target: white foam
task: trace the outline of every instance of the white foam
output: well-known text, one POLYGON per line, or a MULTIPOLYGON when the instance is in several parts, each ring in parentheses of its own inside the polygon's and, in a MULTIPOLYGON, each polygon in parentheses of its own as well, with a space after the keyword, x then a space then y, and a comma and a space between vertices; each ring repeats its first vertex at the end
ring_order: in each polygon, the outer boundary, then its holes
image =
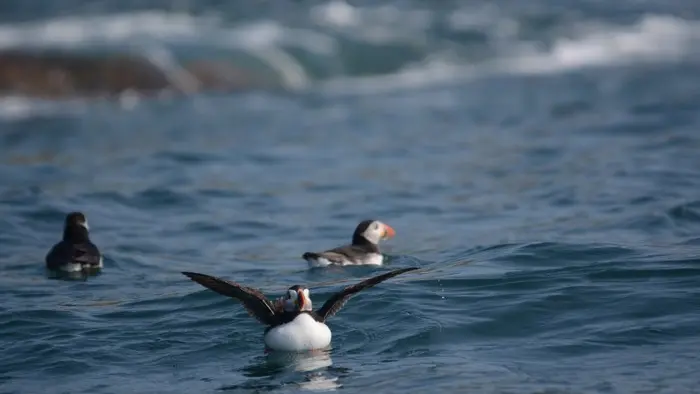
POLYGON ((337 42, 330 36, 308 30, 285 27, 277 22, 264 20, 232 27, 223 25, 219 19, 214 17, 196 17, 183 14, 160 12, 144 12, 100 16, 59 18, 38 22, 0 25, 0 49, 35 48, 84 48, 92 46, 121 46, 140 52, 169 75, 174 83, 187 91, 195 87, 187 74, 180 71, 168 52, 167 46, 186 43, 218 49, 224 52, 234 50, 245 52, 255 57, 278 73, 284 85, 292 90, 305 87, 310 83, 310 79, 298 61, 287 52, 288 47, 298 48, 316 55, 329 57, 337 55, 337 42))
POLYGON ((334 0, 327 3, 319 4, 310 9, 310 19, 320 26, 333 29, 335 33, 347 36, 352 39, 359 40, 374 44, 388 44, 400 42, 404 43, 409 42, 415 43, 424 41, 424 35, 434 21, 434 15, 432 11, 387 5, 364 7, 355 7, 342 0, 334 0))
POLYGON ((414 89, 474 78, 477 69, 468 65, 457 63, 437 56, 431 59, 404 67, 392 74, 363 77, 343 77, 330 80, 322 84, 318 87, 325 92, 333 94, 376 94, 407 89, 414 89))
MULTIPOLYGON (((687 56, 697 55, 696 51, 700 42, 700 22, 685 20, 672 16, 645 16, 636 24, 626 27, 586 26, 581 28, 582 32, 576 37, 557 39, 549 50, 525 50, 506 66, 501 67, 502 71, 518 73, 548 73, 593 66, 612 66, 641 61, 650 62, 676 62, 687 56)), ((521 49, 526 48, 522 44, 521 49)))
POLYGON ((303 29, 286 27, 275 21, 263 20, 254 22, 242 24, 235 28, 227 29, 223 29, 217 33, 217 38, 213 41, 241 48, 265 48, 285 46, 300 48, 319 55, 328 55, 335 54, 338 48, 336 40, 325 34, 303 29))
POLYGON ((76 115, 84 112, 88 104, 85 102, 77 100, 61 102, 55 101, 28 98, 15 96, 0 97, 0 119, 8 121, 18 121, 39 116, 66 115, 76 115))
MULTIPOLYGON (((509 26, 506 32, 498 33, 498 55, 479 63, 469 63, 452 54, 446 53, 435 54, 424 61, 406 66, 392 74, 356 78, 350 77, 337 78, 322 85, 322 90, 335 94, 372 94, 390 91, 420 88, 493 75, 551 74, 593 67, 617 66, 642 62, 661 64, 676 62, 691 58, 700 59, 700 21, 693 21, 669 16, 649 15, 629 26, 614 26, 583 24, 574 28, 575 32, 566 37, 555 39, 549 48, 543 48, 535 43, 516 40, 513 36, 518 28, 504 22, 503 26, 509 26)), ((461 29, 477 21, 461 20, 461 29)))
POLYGON ((348 4, 342 0, 334 0, 312 7, 311 12, 310 12, 312 20, 320 24, 332 26, 340 26, 344 27, 349 26, 357 26, 360 22, 360 16, 356 8, 348 4))
POLYGON ((35 109, 31 100, 19 97, 4 97, 0 99, 0 118, 11 120, 20 120, 32 116, 35 109))
POLYGON ((224 25, 217 17, 197 17, 188 15, 153 11, 155 12, 128 13, 78 18, 71 17, 51 19, 39 22, 0 25, 0 49, 6 49, 34 47, 83 47, 94 44, 120 44, 132 47, 152 46, 156 44, 179 43, 194 43, 205 47, 209 46, 225 48, 262 48, 279 47, 284 45, 297 47, 319 54, 333 54, 336 49, 336 43, 334 39, 324 34, 302 29, 288 28, 275 21, 264 20, 243 24, 233 27, 224 25))
MULTIPOLYGON (((154 64, 165 71, 172 83, 186 91, 196 90, 196 84, 173 57, 169 44, 185 43, 224 51, 241 51, 257 58, 280 78, 282 84, 289 89, 319 88, 324 91, 343 94, 371 94, 388 91, 418 88, 497 74, 548 74, 589 67, 615 66, 637 62, 664 63, 698 58, 700 44, 700 22, 666 15, 648 15, 629 25, 624 26, 583 22, 566 27, 545 47, 539 42, 524 41, 518 21, 493 7, 470 7, 455 11, 445 17, 448 28, 455 32, 475 30, 483 32, 493 53, 490 57, 476 60, 463 55, 458 45, 448 41, 430 42, 426 39, 438 18, 437 14, 430 11, 389 6, 355 7, 341 0, 334 0, 312 7, 309 18, 323 30, 292 28, 275 21, 261 20, 229 27, 217 16, 196 16, 158 11, 83 17, 68 17, 28 23, 0 24, 0 49, 43 47, 59 47, 82 48, 92 45, 119 45, 140 51, 154 64), (314 56, 321 63, 333 65, 332 73, 343 69, 338 63, 341 50, 337 36, 348 36, 369 46, 386 44, 408 45, 414 52, 425 51, 425 59, 406 66, 390 74, 361 77, 338 75, 327 81, 315 82, 301 62, 289 53, 290 48, 300 49, 314 56)), ((0 98, 0 118, 16 119, 54 111, 58 106, 39 100, 15 98, 0 98)))
POLYGON ((433 11, 387 5, 364 7, 357 7, 350 5, 345 0, 334 0, 329 2, 320 4, 311 8, 310 13, 311 20, 320 25, 338 28, 356 28, 383 27, 387 29, 397 28, 414 30, 424 32, 434 20, 434 15, 433 11))
POLYGON ((142 13, 116 14, 107 16, 75 17, 58 18, 37 22, 0 25, 0 48, 63 46, 73 47, 95 42, 123 42, 139 37, 169 39, 197 37, 202 32, 201 26, 216 24, 216 21, 209 18, 196 18, 182 14, 155 12, 144 12, 142 13))

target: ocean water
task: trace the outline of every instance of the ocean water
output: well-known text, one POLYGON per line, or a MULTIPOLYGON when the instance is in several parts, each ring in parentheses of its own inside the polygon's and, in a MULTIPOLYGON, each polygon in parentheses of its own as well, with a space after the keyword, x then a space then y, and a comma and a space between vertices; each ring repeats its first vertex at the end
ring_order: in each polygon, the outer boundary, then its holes
POLYGON ((259 392, 288 393, 323 391, 398 393, 700 393, 700 66, 700 8, 695 1, 424 1, 204 2, 128 1, 111 3, 73 0, 48 6, 14 0, 0 4, 0 48, 135 51, 168 59, 217 56, 264 71, 285 89, 139 99, 128 95, 119 100, 43 100, 16 96, 0 98, 0 393, 170 393, 259 392), (332 349, 308 354, 264 354, 261 326, 234 301, 204 289, 180 274, 184 269, 219 276, 261 289, 276 298, 293 284, 307 284, 317 307, 338 289, 372 275, 408 265, 422 267, 358 294, 328 323, 333 333, 332 349), (84 280, 49 279, 42 264, 46 252, 60 237, 64 214, 72 210, 83 210, 90 221, 92 238, 105 254, 105 271, 84 280), (397 237, 381 245, 389 260, 385 267, 308 269, 300 254, 346 244, 357 222, 368 217, 383 220, 397 230, 397 237))

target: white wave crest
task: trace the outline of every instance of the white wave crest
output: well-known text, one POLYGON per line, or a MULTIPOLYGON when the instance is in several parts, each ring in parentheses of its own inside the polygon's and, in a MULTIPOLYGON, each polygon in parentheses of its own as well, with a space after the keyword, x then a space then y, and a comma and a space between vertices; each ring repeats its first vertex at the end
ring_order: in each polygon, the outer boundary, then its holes
MULTIPOLYGON (((440 54, 428 57, 425 61, 409 65, 390 75, 385 75, 355 78, 349 77, 339 78, 324 84, 323 89, 329 92, 341 94, 370 94, 387 91, 417 88, 496 75, 553 74, 579 69, 627 65, 642 62, 655 64, 674 63, 690 60, 697 61, 700 57, 700 22, 662 15, 649 15, 629 26, 609 26, 598 24, 583 24, 576 27, 570 36, 556 38, 548 48, 537 42, 512 40, 506 43, 499 43, 499 55, 479 63, 465 62, 452 55, 444 56, 440 54)), ((511 38, 513 30, 509 30, 511 38)))
MULTIPOLYGON (((185 44, 214 49, 220 52, 235 51, 246 53, 259 61, 279 75, 284 85, 290 89, 298 89, 306 86, 311 82, 304 68, 289 52, 288 48, 297 48, 318 56, 334 57, 338 48, 335 39, 327 35, 309 30, 290 28, 274 21, 265 20, 227 27, 217 16, 199 17, 182 14, 159 12, 141 12, 98 16, 57 18, 44 21, 0 25, 0 50, 41 48, 46 49, 72 49, 112 47, 123 48, 143 54, 149 60, 164 59, 163 51, 170 51, 172 46, 185 44)), ((162 66, 162 62, 157 62, 156 66, 162 66)))
MULTIPOLYGON (((216 16, 196 16, 158 11, 83 17, 67 17, 27 23, 0 24, 0 49, 27 48, 79 48, 115 45, 137 50, 185 87, 192 85, 185 74, 179 72, 171 45, 185 44, 225 51, 241 51, 257 59, 279 77, 282 84, 289 89, 318 89, 335 93, 369 94, 390 90, 410 89, 497 74, 549 74, 590 67, 615 66, 639 62, 656 63, 671 63, 690 60, 697 61, 700 53, 700 21, 665 15, 649 14, 626 26, 584 22, 574 23, 566 30, 549 39, 550 44, 523 39, 518 20, 488 7, 477 12, 467 9, 452 14, 445 18, 448 28, 458 31, 474 29, 485 32, 496 52, 485 59, 465 58, 458 43, 432 46, 426 38, 440 19, 436 11, 400 8, 387 6, 357 7, 340 0, 333 0, 310 8, 309 15, 311 26, 303 28, 285 26, 281 21, 263 20, 234 25, 216 16), (407 65, 394 73, 364 77, 354 77, 336 73, 342 70, 342 48, 338 36, 349 36, 370 46, 387 42, 414 43, 426 53, 423 61, 407 65), (292 54, 292 49, 299 49, 325 64, 334 64, 331 80, 315 82, 301 60, 292 54)), ((9 98, 0 102, 0 118, 12 118, 32 114, 32 100, 9 98)), ((37 101, 38 114, 47 109, 45 101, 37 101)))
POLYGON ((503 67, 504 71, 530 73, 546 73, 593 66, 611 66, 641 61, 650 62, 677 62, 697 55, 700 42, 700 22, 687 20, 668 16, 646 16, 633 26, 623 27, 586 26, 578 37, 557 39, 548 50, 524 50, 514 58, 518 61, 503 67))

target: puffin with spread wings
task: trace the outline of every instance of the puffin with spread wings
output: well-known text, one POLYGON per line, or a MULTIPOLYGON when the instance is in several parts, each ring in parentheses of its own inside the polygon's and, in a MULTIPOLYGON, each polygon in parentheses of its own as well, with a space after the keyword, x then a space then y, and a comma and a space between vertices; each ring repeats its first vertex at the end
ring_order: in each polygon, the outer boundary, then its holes
POLYGON ((185 276, 205 287, 220 294, 239 300, 249 314, 267 327, 264 336, 264 342, 267 348, 280 351, 297 352, 324 348, 331 344, 331 332, 325 322, 339 311, 351 296, 359 292, 400 274, 418 269, 418 267, 409 267, 395 270, 370 278, 356 284, 348 286, 333 295, 324 303, 322 307, 314 311, 312 307, 309 291, 305 286, 295 285, 289 288, 286 294, 275 302, 271 301, 259 290, 219 278, 203 274, 188 272, 182 272, 185 276))

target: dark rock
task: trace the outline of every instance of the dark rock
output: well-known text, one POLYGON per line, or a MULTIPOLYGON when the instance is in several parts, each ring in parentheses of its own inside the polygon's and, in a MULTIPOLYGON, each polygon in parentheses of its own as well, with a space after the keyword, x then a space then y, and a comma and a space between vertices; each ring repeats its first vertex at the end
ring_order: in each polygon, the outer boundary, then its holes
POLYGON ((229 91, 258 88, 262 86, 261 81, 256 81, 251 74, 226 62, 218 61, 199 60, 183 66, 179 69, 166 72, 147 60, 136 56, 120 55, 89 55, 58 52, 43 52, 35 53, 16 51, 0 52, 0 95, 17 95, 41 98, 100 97, 118 96, 129 91, 144 96, 152 96, 166 91, 183 94, 187 94, 206 90, 229 91))

